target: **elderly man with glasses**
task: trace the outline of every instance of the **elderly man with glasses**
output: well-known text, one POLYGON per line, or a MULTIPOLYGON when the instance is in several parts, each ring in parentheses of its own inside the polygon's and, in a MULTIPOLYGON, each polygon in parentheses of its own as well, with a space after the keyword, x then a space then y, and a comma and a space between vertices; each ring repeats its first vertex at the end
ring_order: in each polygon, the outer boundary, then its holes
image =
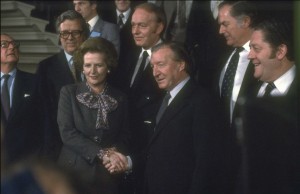
POLYGON ((44 129, 45 135, 44 144, 44 154, 46 158, 54 161, 57 159, 62 143, 59 133, 57 122, 57 112, 60 89, 65 85, 74 83, 82 80, 81 72, 76 71, 73 62, 73 54, 79 47, 89 36, 89 29, 83 17, 77 12, 73 10, 64 11, 57 19, 56 24, 56 29, 59 35, 59 42, 63 49, 58 53, 45 59, 39 63, 37 73, 38 76, 39 90, 43 104, 44 120, 44 129))
POLYGON ((40 128, 41 121, 40 117, 39 106, 35 88, 37 82, 35 75, 19 70, 17 67, 19 60, 19 49, 20 43, 13 39, 10 35, 1 32, 1 153, 1 163, 7 166, 9 166, 15 163, 26 159, 30 156, 38 154, 41 146, 42 132, 40 128))

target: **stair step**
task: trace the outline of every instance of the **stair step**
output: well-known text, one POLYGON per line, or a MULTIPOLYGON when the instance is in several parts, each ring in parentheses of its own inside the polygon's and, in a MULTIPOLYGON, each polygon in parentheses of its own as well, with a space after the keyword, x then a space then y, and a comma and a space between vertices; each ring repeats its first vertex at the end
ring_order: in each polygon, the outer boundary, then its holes
POLYGON ((36 7, 22 2, 16 1, 1 1, 1 18, 24 16, 26 17, 30 17, 31 13, 31 11, 36 7))
POLYGON ((47 45, 49 46, 39 45, 22 45, 20 48, 20 52, 25 53, 52 53, 54 54, 59 52, 60 50, 60 48, 56 46, 51 46, 47 45))
POLYGON ((45 30, 45 26, 50 22, 41 19, 30 17, 31 18, 17 17, 15 18, 1 18, 1 28, 18 27, 18 28, 30 26, 36 26, 40 31, 44 31, 45 30))
MULTIPOLYGON (((35 44, 36 42, 39 44, 42 42, 47 42, 48 40, 50 41, 49 44, 54 45, 52 44, 59 46, 58 43, 58 39, 59 39, 57 34, 46 32, 16 32, 10 31, 12 32, 5 32, 10 35, 15 39, 19 41, 23 46, 23 42, 25 42, 28 44, 35 44)), ((45 44, 40 44, 43 45, 45 44)))

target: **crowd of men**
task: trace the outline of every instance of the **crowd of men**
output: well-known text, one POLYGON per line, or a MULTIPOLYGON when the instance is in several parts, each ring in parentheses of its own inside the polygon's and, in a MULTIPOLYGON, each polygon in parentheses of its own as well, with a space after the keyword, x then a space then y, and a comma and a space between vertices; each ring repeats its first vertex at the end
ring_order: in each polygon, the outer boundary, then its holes
MULTIPOLYGON (((86 0, 72 0, 73 9, 62 13, 56 18, 55 26, 61 48, 60 52, 39 62, 35 75, 18 69, 19 54, 21 45, 9 34, 1 32, 1 167, 7 168, 30 158, 39 159, 56 163, 62 147, 62 142, 57 117, 61 88, 67 85, 86 81, 84 76, 73 63, 74 54, 85 41, 92 37, 101 37, 113 43, 118 55, 118 67, 108 74, 108 84, 126 94, 128 101, 130 138, 128 159, 130 163, 128 169, 116 174, 122 178, 118 194, 201 194, 232 193, 236 194, 259 193, 278 193, 295 194, 300 192, 300 153, 298 65, 295 59, 295 47, 292 2, 275 2, 271 5, 265 2, 241 1, 140 1, 118 0, 107 2, 101 2, 86 0)), ((3 186, 11 184, 7 181, 3 186)))

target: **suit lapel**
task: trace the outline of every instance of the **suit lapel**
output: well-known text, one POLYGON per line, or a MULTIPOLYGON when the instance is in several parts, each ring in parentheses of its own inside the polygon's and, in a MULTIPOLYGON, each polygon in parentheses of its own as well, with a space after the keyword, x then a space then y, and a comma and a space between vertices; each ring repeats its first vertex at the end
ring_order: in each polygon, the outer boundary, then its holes
MULTIPOLYGON (((90 32, 94 32, 93 31, 101 33, 103 31, 104 23, 104 22, 100 17, 99 15, 99 18, 94 27, 92 31, 90 32)), ((101 34, 99 35, 102 36, 101 34)))
POLYGON ((33 84, 26 78, 26 75, 22 72, 18 70, 17 69, 15 80, 13 92, 12 104, 11 111, 9 117, 10 120, 15 114, 18 110, 19 108, 26 98, 30 98, 33 95, 32 90, 33 89, 31 85, 29 84, 33 84))
POLYGON ((159 122, 155 128, 154 134, 150 140, 148 147, 150 146, 150 145, 157 137, 165 127, 166 126, 168 126, 168 124, 180 111, 189 101, 189 99, 188 99, 191 95, 193 91, 192 87, 194 85, 190 79, 186 84, 180 91, 169 105, 162 116, 159 122))

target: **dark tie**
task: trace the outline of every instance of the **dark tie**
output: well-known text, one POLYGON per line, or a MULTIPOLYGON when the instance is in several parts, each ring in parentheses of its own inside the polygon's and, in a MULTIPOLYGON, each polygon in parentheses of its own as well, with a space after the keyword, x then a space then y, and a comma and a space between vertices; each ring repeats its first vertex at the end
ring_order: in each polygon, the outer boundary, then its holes
POLYGON ((141 79, 142 75, 143 72, 146 65, 146 62, 149 55, 148 55, 147 51, 144 51, 143 54, 142 62, 141 63, 137 73, 134 79, 132 86, 136 84, 141 79))
POLYGON ((231 58, 225 73, 222 84, 221 93, 221 97, 224 101, 225 99, 225 103, 229 103, 230 99, 231 99, 233 86, 235 76, 238 64, 239 58, 239 54, 243 49, 243 47, 238 47, 235 52, 231 58))
POLYGON ((73 57, 71 57, 69 61, 69 64, 72 75, 76 83, 77 78, 76 80, 76 71, 75 66, 73 62, 73 57))
POLYGON ((119 19, 118 24, 120 28, 121 29, 124 25, 123 21, 124 15, 121 13, 119 16, 118 21, 119 19))
POLYGON ((269 82, 265 89, 265 92, 263 97, 269 97, 272 95, 270 95, 272 90, 276 88, 276 87, 272 81, 270 84, 269 82))
POLYGON ((91 30, 91 26, 88 22, 86 23, 89 29, 90 32, 91 30))
POLYGON ((163 100, 159 110, 156 117, 156 124, 158 123, 162 116, 168 105, 168 102, 171 97, 170 93, 168 92, 167 92, 163 100))
POLYGON ((6 118, 8 118, 10 110, 10 98, 8 84, 8 80, 10 76, 9 74, 6 74, 1 77, 4 79, 3 87, 2 85, 1 97, 1 101, 2 105, 6 118))

